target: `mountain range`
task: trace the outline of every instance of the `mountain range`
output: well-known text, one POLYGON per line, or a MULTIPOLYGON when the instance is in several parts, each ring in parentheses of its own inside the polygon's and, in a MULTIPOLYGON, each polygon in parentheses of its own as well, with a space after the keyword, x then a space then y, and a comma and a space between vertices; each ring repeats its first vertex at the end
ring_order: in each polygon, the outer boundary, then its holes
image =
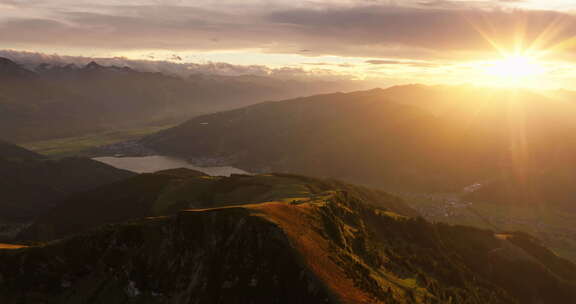
POLYGON ((331 91, 337 88, 345 90, 354 86, 343 81, 301 80, 249 75, 233 76, 225 76, 205 74, 197 74, 184 77, 153 72, 141 72, 127 67, 103 66, 93 61, 83 66, 72 64, 40 64, 32 68, 26 67, 6 58, 0 58, 0 137, 13 142, 25 142, 82 135, 90 133, 155 124, 180 122, 196 115, 229 109, 263 101, 331 91))

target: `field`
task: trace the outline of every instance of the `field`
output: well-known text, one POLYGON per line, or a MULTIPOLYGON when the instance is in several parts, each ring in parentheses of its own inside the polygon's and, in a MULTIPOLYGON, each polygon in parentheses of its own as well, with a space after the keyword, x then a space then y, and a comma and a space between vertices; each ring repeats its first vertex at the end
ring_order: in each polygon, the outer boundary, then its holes
POLYGON ((73 156, 89 156, 87 151, 96 147, 139 138, 175 126, 171 124, 169 125, 151 126, 102 132, 73 137, 62 138, 24 143, 20 144, 22 147, 53 158, 59 158, 73 156))

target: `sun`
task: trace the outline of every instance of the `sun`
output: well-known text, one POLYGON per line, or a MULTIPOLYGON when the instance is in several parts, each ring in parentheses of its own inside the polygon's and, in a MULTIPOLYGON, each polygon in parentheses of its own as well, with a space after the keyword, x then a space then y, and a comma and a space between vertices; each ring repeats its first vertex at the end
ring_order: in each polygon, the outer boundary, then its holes
POLYGON ((540 75, 544 72, 544 66, 536 58, 524 55, 512 55, 486 64, 486 72, 490 75, 513 82, 518 82, 528 78, 540 75))
POLYGON ((468 73, 467 79, 471 82, 481 86, 504 88, 516 88, 545 89, 549 87, 552 80, 551 73, 555 65, 548 61, 544 61, 544 57, 539 53, 525 51, 527 52, 518 52, 502 53, 498 59, 486 60, 467 63, 461 66, 462 70, 468 73))
POLYGON ((540 61, 538 56, 533 56, 525 54, 513 54, 511 55, 504 55, 499 59, 478 62, 473 65, 475 70, 479 72, 477 79, 482 83, 487 85, 499 87, 525 87, 536 88, 542 86, 542 82, 545 78, 547 72, 546 67, 546 63, 540 61))

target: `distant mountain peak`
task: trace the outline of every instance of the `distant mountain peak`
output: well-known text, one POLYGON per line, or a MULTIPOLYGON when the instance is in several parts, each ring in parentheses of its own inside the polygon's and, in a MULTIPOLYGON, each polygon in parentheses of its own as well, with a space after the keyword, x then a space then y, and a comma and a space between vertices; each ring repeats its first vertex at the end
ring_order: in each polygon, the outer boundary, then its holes
POLYGON ((46 63, 42 63, 40 64, 34 68, 35 71, 40 73, 51 72, 69 72, 78 70, 79 68, 76 64, 72 63, 66 64, 56 64, 46 63))
POLYGON ((34 69, 39 70, 47 70, 52 68, 53 66, 52 64, 46 63, 42 63, 40 64, 34 69))
POLYGON ((82 68, 82 70, 87 71, 99 71, 112 72, 116 72, 127 73, 136 72, 136 71, 128 67, 124 66, 125 67, 115 66, 105 66, 101 65, 94 61, 92 61, 82 68))
POLYGON ((84 69, 91 70, 102 69, 103 67, 103 66, 95 62, 96 61, 91 61, 91 62, 87 64, 84 68, 84 69))
POLYGON ((17 64, 13 61, 9 59, 4 57, 0 57, 0 68, 11 67, 18 67, 18 64, 17 64))

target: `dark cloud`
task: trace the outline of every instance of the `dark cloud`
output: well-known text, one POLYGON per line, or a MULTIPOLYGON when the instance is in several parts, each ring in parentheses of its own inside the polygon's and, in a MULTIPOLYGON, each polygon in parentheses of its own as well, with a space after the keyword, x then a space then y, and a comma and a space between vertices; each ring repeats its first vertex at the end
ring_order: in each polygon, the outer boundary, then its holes
POLYGON ((494 49, 488 39, 494 40, 497 44, 510 49, 520 35, 527 45, 543 36, 543 48, 565 39, 572 38, 576 32, 576 20, 574 16, 557 12, 545 11, 507 11, 501 10, 493 11, 453 10, 389 7, 359 7, 361 8, 318 10, 294 10, 274 13, 270 16, 271 22, 292 25, 294 30, 299 32, 304 40, 322 42, 335 47, 339 43, 359 48, 397 45, 437 51, 473 51, 494 49))
POLYGON ((39 4, 40 3, 45 2, 45 0, 0 0, 0 4, 11 5, 9 6, 20 7, 28 7, 39 4))
POLYGON ((437 8, 460 9, 468 9, 472 8, 479 9, 487 9, 502 8, 501 3, 518 3, 525 2, 522 0, 505 0, 483 1, 468 1, 436 0, 423 0, 416 3, 421 7, 437 8))
POLYGON ((404 62, 395 60, 369 60, 365 62, 367 63, 377 65, 389 65, 404 64, 404 62))
POLYGON ((320 62, 308 62, 306 63, 302 63, 302 65, 315 66, 326 66, 331 67, 329 66, 336 67, 342 67, 344 68, 355 67, 356 65, 349 63, 338 63, 320 62))
POLYGON ((368 60, 365 62, 374 65, 402 65, 416 67, 435 67, 446 66, 446 64, 435 63, 431 62, 406 61, 392 60, 368 60))

